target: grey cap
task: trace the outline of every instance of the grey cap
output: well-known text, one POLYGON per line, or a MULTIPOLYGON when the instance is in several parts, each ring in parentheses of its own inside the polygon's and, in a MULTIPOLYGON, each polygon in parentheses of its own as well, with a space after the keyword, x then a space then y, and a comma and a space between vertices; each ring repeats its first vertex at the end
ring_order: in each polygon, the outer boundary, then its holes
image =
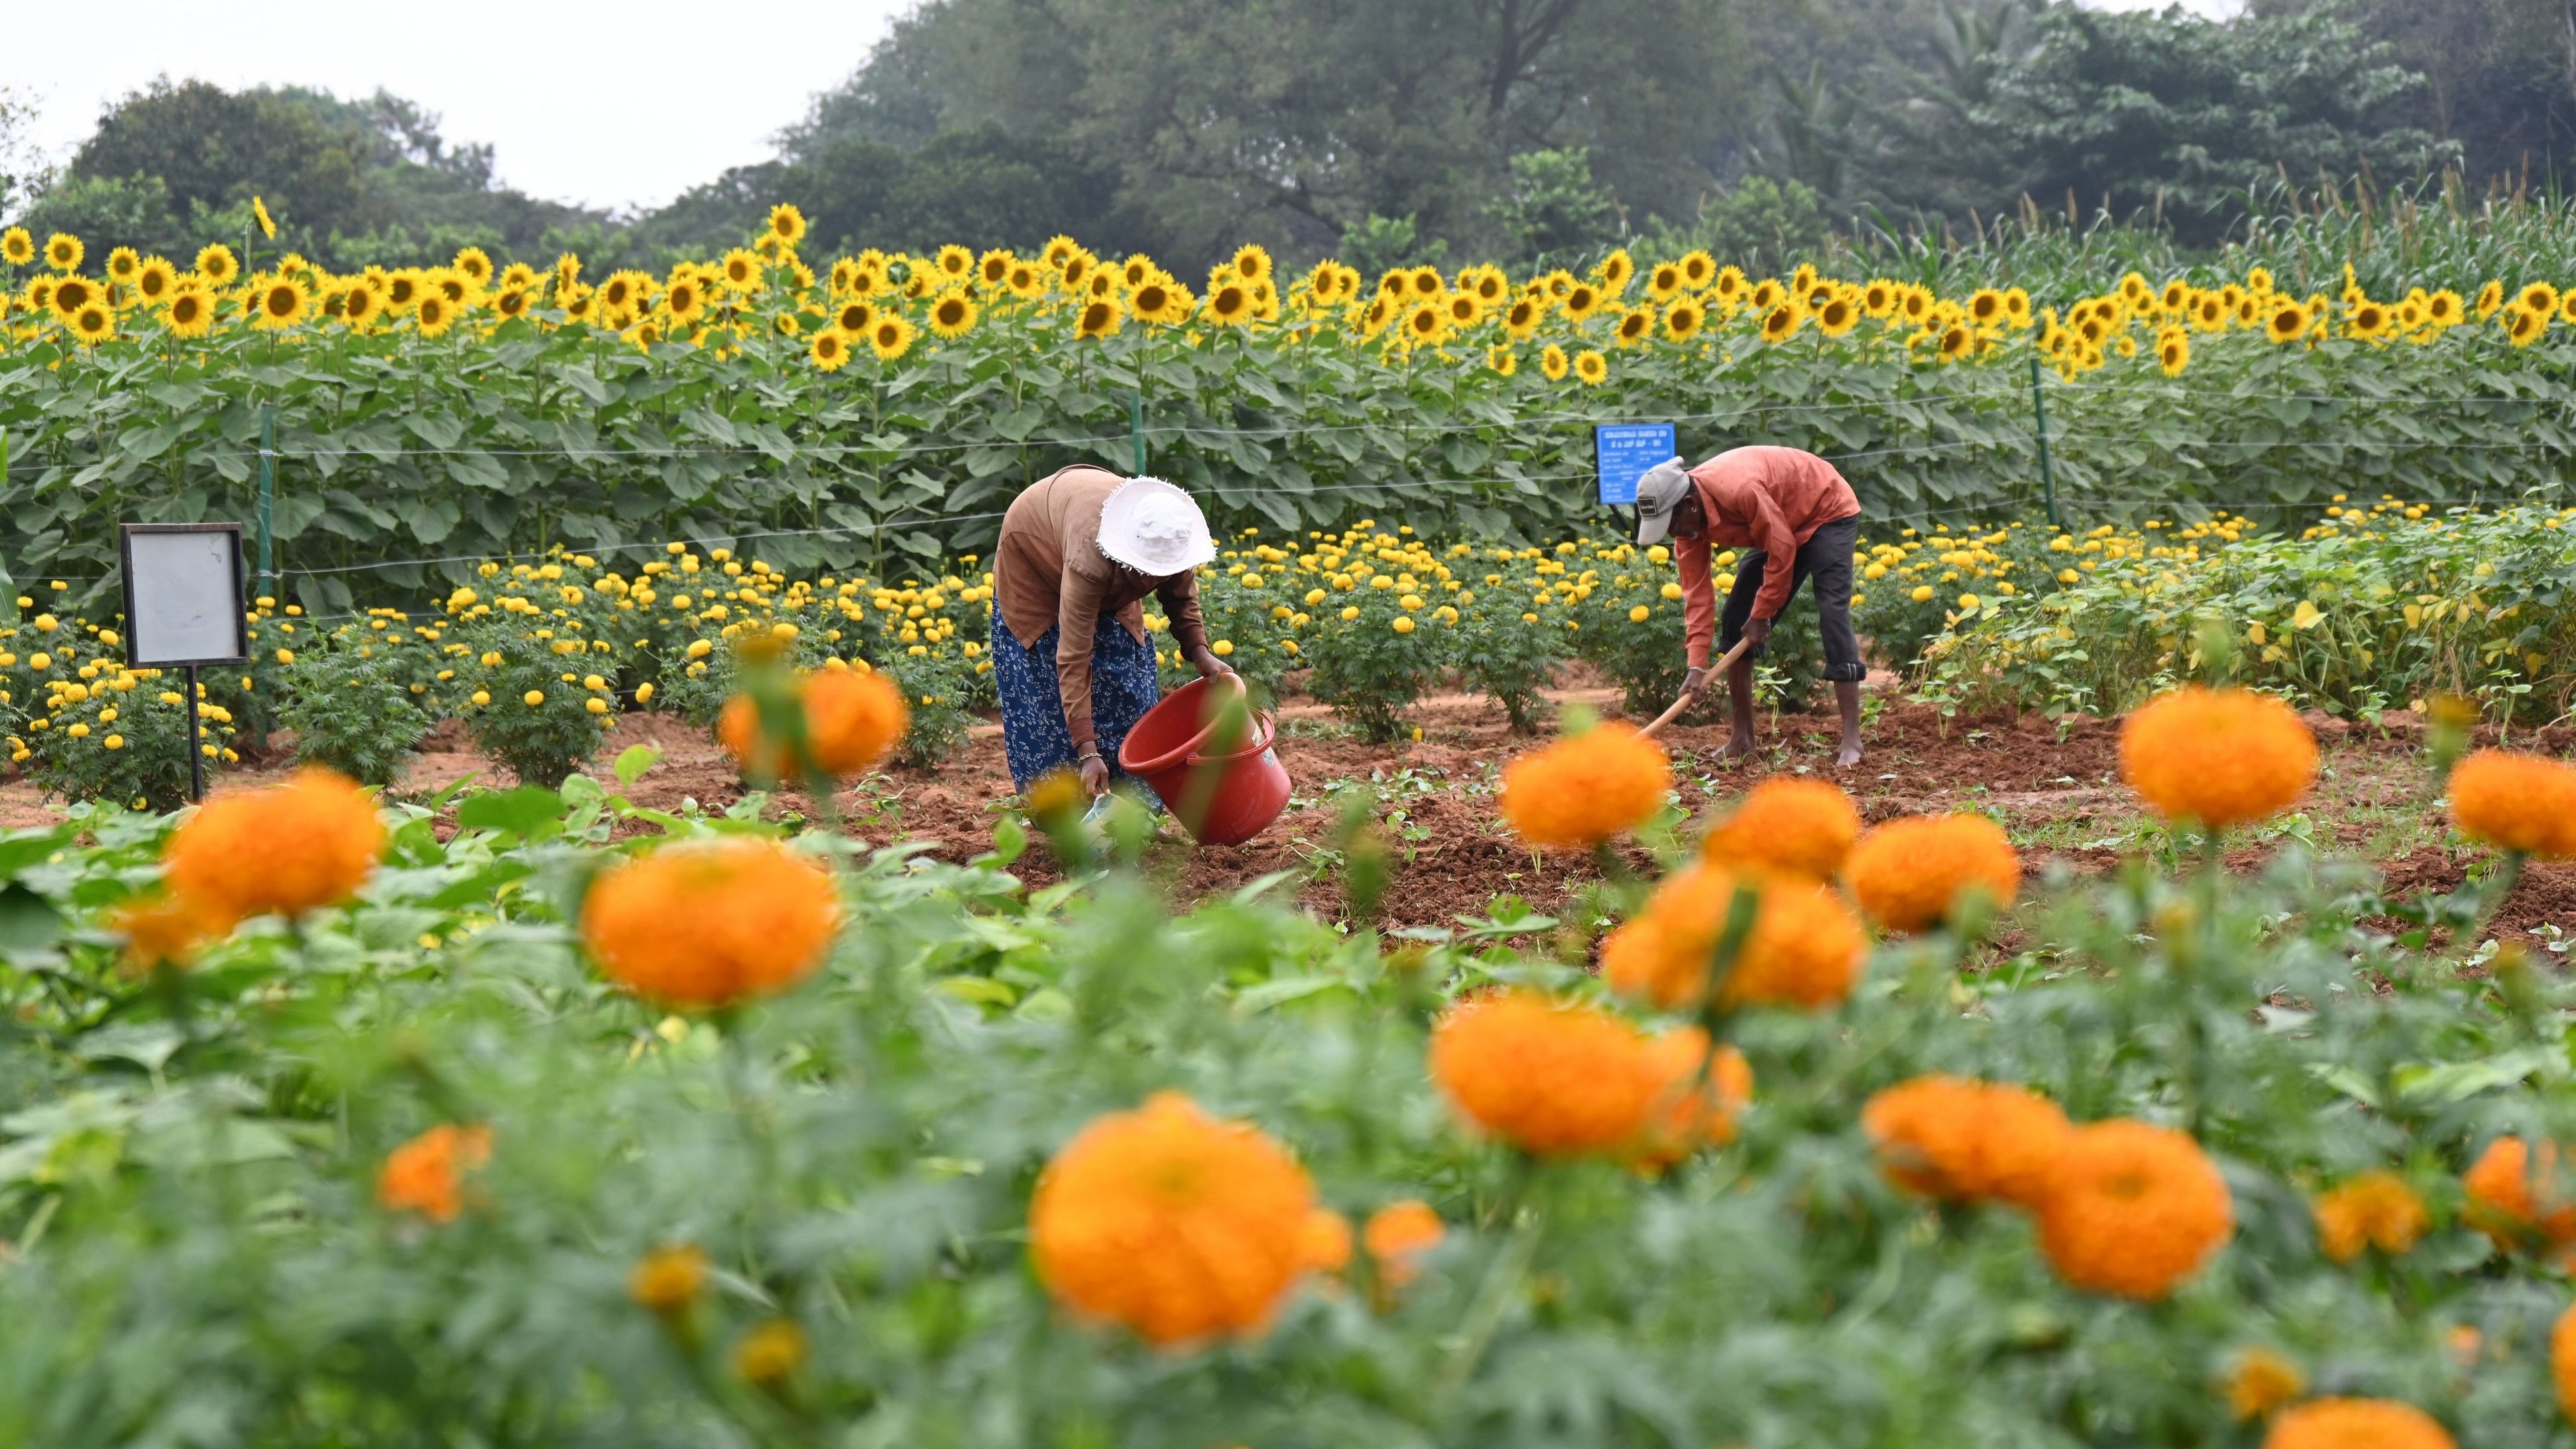
POLYGON ((1676 456, 1649 469, 1640 479, 1637 490, 1638 527, 1637 544, 1642 547, 1658 543, 1670 533, 1675 510, 1689 494, 1692 484, 1681 458, 1676 456))

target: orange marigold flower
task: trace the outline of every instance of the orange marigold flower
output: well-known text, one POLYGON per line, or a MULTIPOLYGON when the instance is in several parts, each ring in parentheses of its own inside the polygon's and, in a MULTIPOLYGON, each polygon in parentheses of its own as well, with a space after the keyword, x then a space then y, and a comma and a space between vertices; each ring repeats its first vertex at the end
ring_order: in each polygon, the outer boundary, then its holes
POLYGON ((802 757, 762 732, 755 702, 745 695, 728 700, 718 724, 718 736, 747 776, 766 780, 791 779, 811 772, 836 779, 864 773, 882 763, 908 728, 908 708, 901 690, 880 672, 856 670, 823 670, 804 675, 797 688, 806 739, 802 757))
POLYGON ((1353 1252, 1353 1231, 1347 1216, 1328 1208, 1317 1207, 1309 1214, 1303 1230, 1302 1246, 1306 1268, 1319 1273, 1340 1273, 1347 1267, 1353 1252))
POLYGON ((206 942, 229 934, 236 923, 225 910, 173 891, 133 898, 116 909, 110 919, 111 928, 126 937, 126 962, 135 970, 187 966, 206 942))
POLYGON ((2311 1401, 2280 1413, 2262 1442, 2262 1449, 2456 1449, 2455 1441, 2433 1418, 2411 1405, 2389 1400, 2330 1398, 2311 1401))
POLYGON ((745 1381, 768 1389, 782 1383, 802 1365, 808 1352, 808 1336, 792 1319, 772 1318, 754 1326, 735 1344, 731 1358, 734 1372, 745 1381))
POLYGON ((2200 1146, 2184 1133, 2122 1118, 2078 1127, 2066 1134, 2039 1213, 2042 1250, 2061 1279, 2080 1289, 2140 1299, 2159 1299, 2202 1266, 2232 1233, 2232 1206, 2224 1180, 2200 1146))
POLYGON ((1419 1275, 1419 1257, 1437 1245, 1445 1235, 1445 1225, 1428 1203, 1406 1198, 1383 1206, 1371 1214, 1362 1229, 1361 1240, 1381 1279, 1392 1286, 1403 1286, 1419 1275))
POLYGON ((1588 849, 1642 823, 1661 807, 1672 786, 1668 761, 1660 745, 1623 725, 1602 725, 1513 760, 1503 771, 1499 803, 1502 813, 1524 840, 1541 848, 1588 849))
POLYGON ((1722 1146, 1735 1140, 1737 1116, 1751 1100, 1754 1085, 1751 1067, 1740 1051, 1731 1045, 1719 1046, 1712 1055, 1706 1031, 1694 1026, 1667 1030, 1648 1042, 1649 1060, 1664 1081, 1655 1113, 1646 1126, 1638 1148, 1635 1164, 1650 1171, 1673 1166, 1704 1145, 1722 1146))
POLYGON ((670 845, 610 868, 593 884, 581 914, 584 940, 608 977, 639 995, 665 1003, 713 1007, 792 985, 816 968, 840 923, 840 907, 834 879, 822 864, 773 841, 738 838, 670 845))
POLYGON ((2401 1176, 2385 1170, 2373 1170, 2358 1175, 2319 1195, 2311 1202, 2323 1251, 2333 1262, 2352 1262, 2366 1247, 2375 1246, 2392 1256, 2408 1252, 2430 1228, 2426 1205, 2401 1176))
POLYGON ((2277 698, 2234 687, 2214 689, 2194 685, 2164 694, 2132 714, 2123 725, 2119 745, 2123 777, 2157 813, 2174 823, 2190 822, 2217 831, 2267 818, 2292 805, 2307 791, 2316 773, 2318 754, 2313 734, 2288 705, 2277 698))
POLYGON ((2020 860, 2001 826, 1983 816, 1962 814, 1897 818, 1870 830, 1852 850, 1847 866, 1851 886, 1865 914, 1889 930, 1912 933, 1925 930, 1951 916, 1971 899, 1980 897, 1996 908, 2009 906, 2017 894, 2021 872, 2020 860))
POLYGON ((2500 849, 2549 858, 2576 857, 2576 767, 2545 757, 2483 748, 2458 762, 2449 780, 2452 817, 2462 834, 2500 849))
POLYGON ((2298 1398, 2306 1390, 2306 1377, 2294 1362, 2276 1351, 2259 1345, 2242 1350, 2231 1364, 2226 1385, 2226 1395, 2232 1416, 2241 1421, 2267 1415, 2298 1398))
POLYGON ((239 919, 270 912, 294 915, 347 900, 371 872, 383 848, 385 833, 372 799, 353 782, 327 769, 308 766, 280 786, 223 793, 206 802, 173 833, 165 849, 166 874, 173 890, 211 911, 239 919))
POLYGON ((2576 1240, 2576 1207, 2560 1180, 2557 1145, 2543 1140, 2536 1154, 2521 1137, 2507 1136, 2495 1139, 2463 1177, 2468 1202, 2463 1217, 2506 1250, 2531 1246, 2534 1233, 2551 1245, 2564 1245, 2576 1240))
POLYGON ((2550 1338, 2550 1363, 2555 1396, 2563 1414, 2576 1421, 2576 1307, 2571 1307, 2556 1320, 2550 1338))
POLYGON ((1037 1274, 1059 1301, 1084 1317, 1121 1323, 1159 1347, 1260 1331, 1297 1278, 1310 1268, 1315 1194, 1310 1178, 1284 1147, 1249 1124, 1214 1119, 1181 1094, 1164 1091, 1135 1111, 1112 1113, 1093 1121, 1053 1158, 1039 1180, 1030 1211, 1031 1252, 1037 1274))
POLYGON ((1458 1112, 1482 1129, 1536 1155, 1568 1155, 1614 1151, 1635 1143, 1665 1094, 1666 1081, 1641 1032, 1624 1018, 1590 1005, 1558 1002, 1534 991, 1510 989, 1443 1017, 1433 1031, 1428 1054, 1433 1075, 1458 1112))
POLYGON ((1919 1077, 1874 1094, 1863 1107, 1861 1124, 1876 1148, 1882 1171, 1897 1185, 1925 1195, 1955 1201, 1998 1199, 2027 1207, 2037 1206, 2044 1198, 2059 1152, 2071 1127, 2055 1103, 2026 1087, 1932 1075, 1919 1077))
POLYGON ((441 1124, 425 1131, 390 1153, 378 1174, 378 1199, 381 1206, 392 1211, 414 1211, 436 1223, 453 1222, 466 1206, 465 1175, 489 1162, 492 1135, 488 1126, 441 1124))
POLYGON ((702 1290, 710 1268, 704 1251, 693 1244, 682 1243, 655 1249, 637 1261, 629 1273, 628 1292, 635 1303, 661 1316, 675 1314, 688 1307, 702 1290))
POLYGON ((1703 840, 1703 857, 1712 862, 1758 865, 1824 880, 1837 876, 1860 833, 1860 816, 1847 794, 1830 782, 1779 775, 1762 782, 1746 795, 1732 814, 1703 840))
POLYGON ((1602 972, 1612 988, 1668 1008, 1696 1003, 1707 994, 1715 955, 1727 933, 1739 890, 1752 896, 1753 918, 1717 991, 1720 1002, 1729 1006, 1771 1004, 1818 1009, 1836 1004, 1848 995, 1858 977, 1867 944, 1858 923, 1832 892, 1806 878, 1727 868, 1702 862, 1686 866, 1660 886, 1644 911, 1613 934, 1603 947, 1602 972))

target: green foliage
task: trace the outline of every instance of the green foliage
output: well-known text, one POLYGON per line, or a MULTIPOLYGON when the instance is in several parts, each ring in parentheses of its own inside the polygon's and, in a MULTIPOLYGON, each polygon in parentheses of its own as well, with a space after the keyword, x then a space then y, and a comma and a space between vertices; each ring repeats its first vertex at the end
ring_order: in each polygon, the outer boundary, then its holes
MULTIPOLYGON (((23 660, 14 668, 0 667, 7 693, 25 698, 23 746, 29 754, 19 762, 30 782, 47 795, 70 801, 104 801, 136 809, 173 811, 187 802, 191 776, 183 678, 176 672, 139 671, 121 677, 57 651, 51 668, 39 671, 23 660)), ((209 779, 231 758, 232 713, 222 705, 201 701, 198 746, 209 779)))
POLYGON ((1445 662, 1455 624, 1436 617, 1424 607, 1407 608, 1402 601, 1423 596, 1363 584, 1314 611, 1311 638, 1300 645, 1312 665, 1306 688, 1374 743, 1392 740, 1403 730, 1402 711, 1435 683, 1445 662))
POLYGON ((395 783, 429 725, 433 691, 452 696, 428 667, 435 657, 402 647, 404 640, 384 638, 408 625, 380 617, 344 626, 294 651, 294 663, 280 672, 283 695, 276 721, 296 734, 294 759, 327 766, 365 785, 384 786, 395 783))
POLYGON ((574 629, 522 622, 517 616, 501 615, 460 625, 450 635, 461 648, 455 687, 464 697, 459 711, 472 729, 478 748, 524 783, 550 789, 583 767, 595 750, 601 730, 615 722, 617 666, 598 651, 574 629))
POLYGON ((1372 213, 1343 228, 1335 256, 1369 278, 1393 270, 1420 265, 1438 265, 1445 259, 1449 246, 1445 239, 1421 237, 1415 216, 1392 218, 1372 213))
MULTIPOLYGON (((97 810, 64 831, 0 837, 13 929, 0 947, 0 1236, 0 1441, 68 1449, 130 1444, 179 1423, 201 1449, 316 1449, 364 1442, 705 1444, 1558 1445, 2206 1445, 2251 1441, 2222 1390, 2237 1353, 2261 1345, 2302 1365, 2316 1390, 2414 1402, 2481 1449, 2541 1449, 2565 1439, 2542 1346, 2567 1297, 2544 1263, 2506 1255, 2462 1223, 2458 1174, 2500 1134, 2566 1139, 2572 1129, 2564 982, 2499 959, 2492 975, 2374 928, 2385 906, 2358 870, 2287 847, 2263 877, 2168 880, 2149 867, 2059 888, 2021 910, 2018 954, 1971 953, 1945 936, 1877 945, 1862 989, 1836 1010, 1725 1017, 1757 1084, 1734 1141, 1653 1177, 1605 1162, 1527 1160, 1460 1127, 1424 1067, 1428 1024, 1455 994, 1501 979, 1591 995, 1579 926, 1553 959, 1543 924, 1462 925, 1395 944, 1271 905, 1220 900, 1182 912, 1130 879, 1028 893, 995 862, 963 868, 811 837, 838 869, 848 923, 814 980, 716 1019, 671 1018, 602 984, 577 943, 582 879, 657 825, 596 790, 473 796, 454 827, 406 807, 364 904, 242 930, 183 973, 137 982, 95 921, 149 878, 165 822, 97 810), (1447 1225, 1416 1280, 1375 1302, 1367 1267, 1296 1289, 1251 1342, 1156 1351, 1052 1305, 1028 1258, 1029 1199, 1041 1167, 1089 1122, 1173 1089, 1286 1143, 1339 1212, 1420 1197, 1447 1225), (2051 1272, 2027 1217, 1997 1205, 1934 1208, 1886 1181, 1859 1116, 1870 1093, 1929 1071, 2030 1085, 2085 1123, 2129 1114, 2192 1132, 2223 1171, 2234 1220, 2228 1244, 2166 1302, 2133 1305, 2072 1291, 2051 1272), (2309 1195, 2379 1168, 2401 1173, 2431 1205, 2431 1233, 2409 1253, 2335 1265, 2320 1252, 2309 1195), (491 1150, 447 1223, 378 1205, 376 1179, 395 1148, 442 1122, 488 1128, 491 1150), (715 1272, 685 1313, 662 1321, 628 1297, 632 1267, 672 1243, 700 1246, 715 1272), (775 1317, 802 1325, 810 1353, 778 1394, 752 1392, 727 1363, 747 1330, 775 1317), (2506 1350, 2459 1371, 2458 1329, 2506 1350)), ((2424 913, 2461 928, 2481 903, 2475 888, 2424 913)), ((684 838, 743 826, 680 819, 684 838)))
POLYGON ((1828 232, 1815 190, 1794 179, 1782 184, 1759 174, 1748 176, 1728 190, 1704 199, 1689 224, 1678 228, 1658 222, 1649 227, 1641 254, 1659 260, 1677 257, 1695 248, 1735 262, 1750 271, 1793 271, 1795 258, 1813 254, 1828 232))
POLYGON ((1508 187, 1486 206, 1487 215, 1505 238, 1507 254, 1517 260, 1532 260, 1556 254, 1591 253, 1616 239, 1616 200, 1593 181, 1589 154, 1579 146, 1562 149, 1525 152, 1510 158, 1508 187))

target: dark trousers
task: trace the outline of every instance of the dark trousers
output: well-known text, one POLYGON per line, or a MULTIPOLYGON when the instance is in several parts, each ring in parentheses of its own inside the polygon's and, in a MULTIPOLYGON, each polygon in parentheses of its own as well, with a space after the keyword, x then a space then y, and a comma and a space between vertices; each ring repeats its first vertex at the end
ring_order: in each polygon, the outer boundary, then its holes
MULTIPOLYGON (((1854 581, 1853 552, 1858 532, 1858 516, 1823 524, 1793 555, 1790 596, 1811 579, 1818 611, 1826 666, 1821 677, 1833 682, 1859 682, 1867 675, 1849 613, 1854 581)), ((1740 639, 1770 562, 1761 549, 1744 552, 1720 621, 1720 648, 1729 649, 1740 639)), ((1761 659, 1765 648, 1758 646, 1748 651, 1748 658, 1761 659)))

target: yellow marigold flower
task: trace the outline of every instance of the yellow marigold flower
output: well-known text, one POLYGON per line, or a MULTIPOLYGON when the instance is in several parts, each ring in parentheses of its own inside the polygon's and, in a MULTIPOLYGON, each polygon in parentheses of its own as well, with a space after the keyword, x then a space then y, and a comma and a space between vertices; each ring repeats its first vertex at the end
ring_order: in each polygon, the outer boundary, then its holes
POLYGON ((628 1277, 628 1293, 635 1303, 658 1315, 673 1315, 687 1308, 702 1290, 710 1268, 704 1251, 693 1244, 683 1243, 655 1249, 637 1261, 628 1277))
POLYGON ((165 872, 173 890, 235 920, 269 912, 292 915, 347 900, 373 869, 386 838, 373 800, 354 783, 326 769, 307 766, 284 784, 264 789, 227 792, 208 801, 173 834, 164 851, 165 872))
POLYGON ((522 700, 523 705, 532 708, 540 706, 545 702, 545 695, 541 690, 531 689, 523 693, 522 700))
POLYGON ((1807 878, 1756 871, 1739 872, 1704 862, 1686 866, 1661 885, 1642 913, 1615 932, 1602 949, 1602 976, 1614 989, 1669 1008, 1693 1004, 1708 995, 1714 955, 1729 927, 1739 890, 1754 897, 1753 918, 1718 989, 1719 1002, 1729 1005, 1773 1004, 1818 1009, 1843 1001, 1857 980, 1866 944, 1860 927, 1837 897, 1807 878))
POLYGON ((1361 1232, 1361 1241, 1381 1280, 1398 1288, 1420 1275, 1418 1259, 1444 1239, 1445 1225, 1432 1207, 1416 1199, 1404 1199, 1384 1205, 1369 1216, 1361 1232))
POLYGON ((2337 1263, 2353 1261, 2367 1247, 2376 1246, 2392 1256, 2408 1252, 2430 1228, 2426 1205, 2401 1176, 2385 1170, 2372 1170, 2356 1176, 2317 1196, 2311 1204, 2323 1252, 2337 1263))
POLYGON ((1595 1006, 1556 1002, 1535 991, 1512 989, 1455 1006, 1434 1028, 1428 1053, 1432 1075, 1457 1111, 1480 1129, 1535 1155, 1549 1156, 1605 1153, 1626 1149, 1639 1142, 1667 1091, 1668 1079, 1646 1036, 1627 1020, 1595 1006))
POLYGON ((1094 1121, 1056 1154, 1040 1177, 1030 1208, 1029 1233, 1034 1270, 1055 1298, 1082 1317, 1122 1324, 1159 1347, 1261 1332, 1297 1278, 1310 1269, 1315 1198, 1312 1180, 1284 1147, 1249 1123, 1214 1119, 1183 1095, 1164 1091, 1134 1111, 1111 1113, 1094 1121))
POLYGON ((2252 1346, 2239 1353, 2231 1364, 2226 1385, 2226 1395, 2232 1416, 2240 1421, 2265 1416, 2295 1400, 2306 1391, 2307 1380, 2296 1364, 2278 1352, 2262 1346, 2252 1346))
POLYGON ((2330 1398, 2311 1401, 2281 1412, 2262 1441, 2262 1449, 2457 1449, 2452 1437, 2435 1419, 2413 1406, 2391 1400, 2330 1398))
POLYGON ((1831 782, 1777 775, 1758 784, 1703 841, 1702 856, 1712 862, 1760 865, 1823 880, 1837 876, 1860 833, 1860 816, 1847 794, 1831 782))
POLYGON ((1409 616, 1400 615, 1392 620, 1391 627, 1394 632, 1400 635, 1404 635, 1415 632, 1417 626, 1415 621, 1409 616))
POLYGON ((2215 689, 2194 685, 2162 695, 2128 717, 2120 737, 2122 776, 2167 821, 2220 830, 2266 818, 2294 804, 2310 788, 2319 758, 2313 735, 2284 701, 2235 687, 2215 689))
POLYGON ((2144 1300, 2160 1299, 2202 1266, 2232 1233, 2232 1206, 2224 1180, 2199 1145, 2183 1133, 2122 1118, 2073 1128, 2064 1138, 2040 1208, 2041 1247, 2058 1276, 2077 1289, 2144 1300))
POLYGON ((1924 931, 1953 915, 1977 894, 1998 910, 2012 904, 2020 882, 2020 859, 2001 827, 1985 817, 1967 814, 1906 817, 1878 826, 1860 839, 1846 863, 1850 882, 1865 914, 1887 929, 1908 933, 1924 931))
POLYGON ((488 1126, 440 1124, 411 1139, 389 1155, 378 1174, 378 1204, 390 1211, 413 1211, 436 1223, 453 1222, 469 1202, 465 1176, 489 1162, 492 1136, 488 1126))
POLYGON ((767 1389, 780 1384, 802 1366, 808 1351, 808 1336, 792 1319, 772 1318, 754 1326, 735 1345, 730 1359, 734 1373, 747 1382, 767 1389))
POLYGON ((1861 1119, 1886 1176, 1900 1187, 1931 1197, 1964 1202, 1995 1199, 2033 1208, 2041 1202, 2070 1126, 2052 1101, 2025 1087, 1929 1075, 1875 1093, 1864 1106, 1861 1119))
POLYGON ((2461 834, 2504 850, 2552 858, 2576 857, 2576 767, 2546 757, 2482 748, 2456 764, 2449 781, 2452 816, 2461 834))
POLYGON ((817 967, 840 923, 840 905, 833 877, 820 863, 774 842, 738 838, 667 846, 610 868, 593 884, 580 917, 584 942, 607 976, 638 995, 665 1003, 713 1007, 793 985, 817 967))
POLYGON ((1671 787, 1669 764, 1661 747, 1626 726, 1603 725, 1514 759, 1503 771, 1499 807, 1522 839, 1540 848, 1588 849, 1640 824, 1661 807, 1671 787))

